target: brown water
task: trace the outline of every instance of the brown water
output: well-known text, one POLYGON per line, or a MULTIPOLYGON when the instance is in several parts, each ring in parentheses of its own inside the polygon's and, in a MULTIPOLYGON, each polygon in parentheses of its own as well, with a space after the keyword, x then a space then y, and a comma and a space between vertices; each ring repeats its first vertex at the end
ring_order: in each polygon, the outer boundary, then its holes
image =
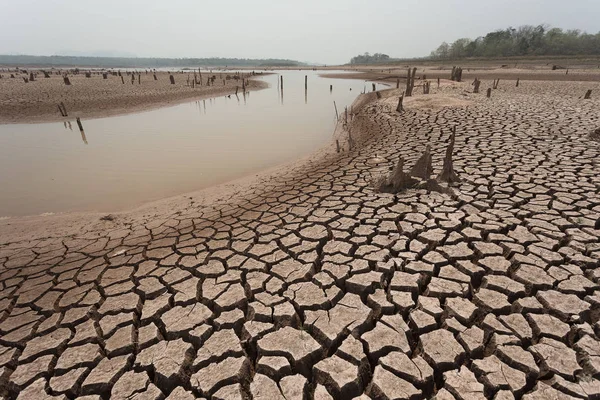
POLYGON ((0 125, 0 217, 87 210, 118 211, 150 201, 196 190, 238 178, 304 156, 331 140, 335 124, 334 100, 340 113, 365 89, 372 90, 371 83, 355 80, 321 78, 313 71, 280 71, 284 78, 283 97, 278 86, 279 75, 269 75, 262 78, 270 84, 270 88, 235 97, 222 97, 185 103, 175 106, 139 113, 83 121, 85 135, 81 134, 74 120, 67 123, 22 124, 0 125), (308 90, 305 97, 304 75, 308 75, 308 90), (333 93, 328 89, 333 84, 333 93))

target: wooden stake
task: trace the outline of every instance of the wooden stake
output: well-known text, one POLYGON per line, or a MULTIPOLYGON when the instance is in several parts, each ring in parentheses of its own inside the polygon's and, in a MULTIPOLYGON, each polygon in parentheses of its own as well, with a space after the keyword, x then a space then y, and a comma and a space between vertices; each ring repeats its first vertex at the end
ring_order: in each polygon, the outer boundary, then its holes
POLYGON ((591 97, 592 90, 590 89, 589 89, 584 96, 584 99, 590 99, 591 97))
POLYGON ((492 89, 490 88, 488 88, 487 91, 487 98, 490 98, 491 96, 492 89))
POLYGON ((170 82, 173 86, 175 83, 175 79, 173 75, 170 75, 170 82))
POLYGON ((82 132, 84 131, 81 121, 79 117, 76 117, 76 121, 78 125, 80 131, 82 132))
POLYGON ((339 120, 339 118, 338 112, 335 100, 334 103, 333 101, 336 115, 336 120, 339 120))

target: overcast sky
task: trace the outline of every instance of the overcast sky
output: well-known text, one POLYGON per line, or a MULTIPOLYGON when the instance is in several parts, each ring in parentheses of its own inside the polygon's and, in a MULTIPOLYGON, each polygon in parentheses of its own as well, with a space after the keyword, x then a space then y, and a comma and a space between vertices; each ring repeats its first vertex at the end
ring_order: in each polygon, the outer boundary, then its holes
POLYGON ((287 58, 302 61, 336 64, 348 62, 352 56, 366 52, 382 52, 394 57, 413 57, 427 55, 443 41, 451 42, 460 37, 474 38, 493 30, 526 24, 535 25, 545 23, 566 29, 579 29, 594 33, 600 31, 600 0, 305 0, 143 0, 17 0, 0 0, 0 54, 31 54, 36 55, 101 53, 145 57, 204 57, 287 58))

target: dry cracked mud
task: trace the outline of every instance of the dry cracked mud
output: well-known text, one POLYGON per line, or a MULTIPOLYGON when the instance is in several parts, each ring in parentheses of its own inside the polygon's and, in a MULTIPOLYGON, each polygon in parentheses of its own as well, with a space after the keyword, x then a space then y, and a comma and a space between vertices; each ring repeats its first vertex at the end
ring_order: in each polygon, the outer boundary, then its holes
POLYGON ((525 81, 518 87, 504 80, 488 100, 484 94, 471 94, 467 83, 442 88, 434 95, 460 99, 469 106, 414 108, 407 102, 403 113, 395 112, 396 97, 385 97, 365 105, 351 121, 356 148, 280 172, 269 181, 211 206, 191 203, 166 215, 150 215, 144 219, 103 222, 103 229, 92 227, 75 235, 16 241, 6 237, 0 247, 0 398, 11 399, 306 399, 411 399, 435 397, 439 399, 551 399, 600 397, 600 144, 588 136, 600 126, 600 101, 580 99, 586 88, 600 89, 597 83, 525 81), (449 195, 412 189, 395 195, 375 193, 368 184, 374 174, 388 171, 401 155, 410 169, 430 144, 435 176, 439 172, 452 125, 457 130, 453 165, 461 180, 449 195))

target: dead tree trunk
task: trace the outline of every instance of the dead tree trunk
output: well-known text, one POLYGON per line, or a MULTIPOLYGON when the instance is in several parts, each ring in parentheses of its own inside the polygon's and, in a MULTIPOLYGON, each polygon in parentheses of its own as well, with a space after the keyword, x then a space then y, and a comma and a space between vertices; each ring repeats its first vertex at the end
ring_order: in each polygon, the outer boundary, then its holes
POLYGON ((42 71, 44 75, 45 78, 50 78, 50 76, 48 72, 44 71, 42 71))
POLYGON ((108 74, 106 73, 101 74, 103 75, 103 79, 107 79, 108 78, 108 74))
POLYGON ((425 181, 429 180, 433 172, 431 150, 430 145, 427 145, 425 151, 421 157, 417 161, 411 170, 410 175, 423 179, 425 181))
POLYGON ((456 127, 453 127, 450 139, 450 142, 447 148, 442 170, 438 177, 439 180, 447 182, 450 184, 460 182, 460 179, 453 169, 453 163, 452 158, 455 141, 456 131, 456 127))
POLYGON ((61 114, 61 116, 66 117, 68 116, 68 114, 65 106, 63 102, 62 102, 58 104, 58 108, 61 114))
POLYGON ((479 89, 481 82, 481 81, 476 78, 473 83, 474 88, 473 89, 473 93, 479 93, 479 89))
POLYGON ((404 94, 399 97, 399 101, 396 110, 397 112, 401 112, 405 109, 403 109, 403 104, 404 94))
POLYGON ((411 70, 410 68, 408 69, 407 84, 405 94, 406 97, 412 96, 412 92, 414 88, 416 71, 418 69, 414 68, 413 69, 411 74, 411 70))
POLYGON ((430 92, 430 82, 428 81, 424 81, 423 84, 423 94, 429 94, 430 92))

